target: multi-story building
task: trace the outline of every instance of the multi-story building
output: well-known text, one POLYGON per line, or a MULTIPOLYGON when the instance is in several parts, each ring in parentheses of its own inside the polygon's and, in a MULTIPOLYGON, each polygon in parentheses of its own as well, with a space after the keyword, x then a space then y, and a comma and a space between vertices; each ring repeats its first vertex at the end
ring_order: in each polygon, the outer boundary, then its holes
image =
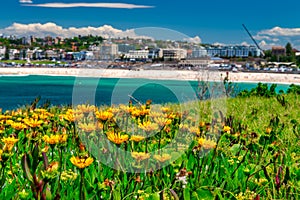
POLYGON ((52 50, 46 50, 45 53, 45 58, 52 59, 57 59, 58 57, 58 53, 52 50))
POLYGON ((286 49, 284 47, 278 46, 273 46, 272 49, 272 55, 277 56, 282 56, 286 55, 286 49))
POLYGON ((159 49, 149 49, 148 59, 149 58, 150 59, 154 59, 161 58, 162 57, 161 50, 159 49))
POLYGON ((135 46, 134 45, 126 44, 118 44, 118 49, 120 54, 124 54, 129 53, 130 50, 135 50, 135 46))
POLYGON ((255 56, 259 57, 261 54, 261 52, 257 47, 253 46, 235 45, 237 46, 211 46, 206 48, 207 52, 207 55, 211 57, 244 57, 255 56))
POLYGON ((18 60, 20 56, 20 51, 17 49, 9 49, 9 59, 12 60, 18 60))
POLYGON ((166 60, 181 60, 186 58, 187 56, 187 50, 185 49, 175 48, 177 49, 162 49, 162 55, 165 61, 166 60))
POLYGON ((125 53, 125 58, 131 59, 142 60, 148 59, 149 55, 149 50, 130 50, 126 55, 125 53))
POLYGON ((198 47, 194 47, 192 50, 192 52, 190 58, 197 58, 206 57, 207 55, 207 51, 204 47, 200 46, 198 47))
POLYGON ((100 46, 99 59, 104 60, 112 60, 116 58, 118 54, 118 46, 117 44, 109 43, 105 43, 100 46))

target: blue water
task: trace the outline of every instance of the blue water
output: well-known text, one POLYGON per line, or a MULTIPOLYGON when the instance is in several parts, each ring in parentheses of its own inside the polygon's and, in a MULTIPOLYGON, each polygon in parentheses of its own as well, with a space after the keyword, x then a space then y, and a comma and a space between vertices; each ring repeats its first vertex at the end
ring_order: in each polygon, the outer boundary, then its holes
MULTIPOLYGON (((89 103, 97 105, 108 105, 122 103, 127 103, 130 97, 134 97, 135 100, 143 103, 150 98, 155 103, 180 102, 184 101, 195 100, 197 96, 196 92, 198 84, 198 81, 185 81, 163 80, 133 79, 105 78, 79 78, 67 76, 43 76, 31 75, 29 76, 0 76, 0 107, 4 110, 16 109, 17 108, 31 103, 37 96, 41 97, 40 105, 49 100, 52 105, 69 105, 83 103, 89 103)), ((256 87, 257 83, 238 83, 234 85, 238 90, 249 89, 256 87)), ((282 90, 286 91, 289 85, 277 85, 277 91, 282 90)))

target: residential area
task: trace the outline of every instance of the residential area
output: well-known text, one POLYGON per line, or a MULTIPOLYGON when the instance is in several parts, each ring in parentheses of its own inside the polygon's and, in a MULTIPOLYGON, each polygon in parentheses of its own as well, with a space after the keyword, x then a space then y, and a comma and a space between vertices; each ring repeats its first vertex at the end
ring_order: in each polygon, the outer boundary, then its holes
POLYGON ((254 71, 298 73, 300 64, 300 52, 292 47, 291 43, 287 43, 285 47, 275 46, 271 49, 262 51, 256 45, 223 45, 197 44, 185 41, 168 41, 145 39, 120 38, 116 39, 105 39, 100 36, 81 36, 70 38, 52 37, 48 36, 44 38, 35 38, 34 36, 18 38, 14 36, 0 36, 0 67, 79 67, 102 68, 135 69, 176 69, 195 70, 204 69, 242 71, 254 71))

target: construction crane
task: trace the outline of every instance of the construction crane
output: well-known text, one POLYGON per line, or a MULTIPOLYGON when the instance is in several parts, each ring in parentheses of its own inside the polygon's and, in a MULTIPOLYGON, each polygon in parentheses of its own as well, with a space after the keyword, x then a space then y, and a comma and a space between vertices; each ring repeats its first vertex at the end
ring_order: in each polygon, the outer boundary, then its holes
POLYGON ((265 55, 263 51, 253 37, 244 24, 242 24, 242 25, 252 40, 260 51, 262 56, 266 56, 265 55))

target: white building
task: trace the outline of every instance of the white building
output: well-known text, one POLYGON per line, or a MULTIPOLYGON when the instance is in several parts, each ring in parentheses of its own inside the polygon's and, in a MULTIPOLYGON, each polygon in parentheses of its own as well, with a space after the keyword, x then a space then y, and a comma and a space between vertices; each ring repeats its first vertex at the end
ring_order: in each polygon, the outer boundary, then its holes
POLYGON ((113 60, 118 54, 118 45, 116 44, 110 43, 107 43, 100 45, 100 53, 99 51, 100 55, 99 56, 101 60, 113 60))
POLYGON ((250 46, 236 45, 234 46, 230 45, 228 46, 211 46, 206 48, 207 52, 207 55, 211 57, 244 57, 255 56, 259 57, 261 55, 261 51, 255 46, 250 46))
POLYGON ((206 57, 202 56, 204 57, 193 58, 189 58, 185 60, 181 60, 179 63, 179 65, 187 66, 191 67, 191 66, 199 68, 205 68, 209 67, 209 66, 212 62, 210 58, 208 57, 206 57))
POLYGON ((206 57, 207 55, 207 51, 204 47, 200 46, 199 47, 195 47, 192 49, 192 53, 191 58, 197 58, 206 57))
POLYGON ((162 55, 165 61, 166 60, 181 60, 187 58, 187 50, 185 49, 177 48, 175 49, 162 49, 162 55))
POLYGON ((125 58, 134 59, 148 59, 149 54, 149 50, 130 50, 126 55, 125 53, 125 58))
POLYGON ((0 46, 0 60, 4 58, 5 58, 6 48, 5 46, 0 46))

